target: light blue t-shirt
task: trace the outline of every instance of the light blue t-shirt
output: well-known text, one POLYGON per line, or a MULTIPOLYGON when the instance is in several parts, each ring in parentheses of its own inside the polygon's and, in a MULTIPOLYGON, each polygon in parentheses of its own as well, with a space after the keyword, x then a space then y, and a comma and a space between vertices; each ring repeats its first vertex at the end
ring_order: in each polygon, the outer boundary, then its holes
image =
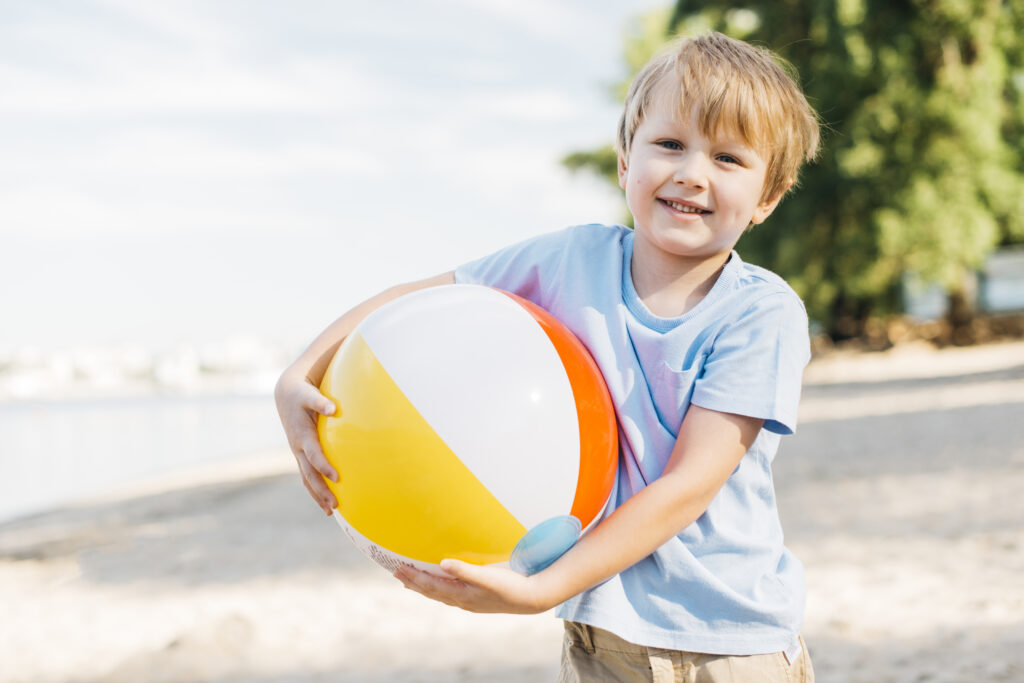
POLYGON ((689 405, 765 419, 764 426, 747 454, 700 518, 641 562, 559 606, 557 616, 608 630, 631 642, 647 646, 706 653, 744 655, 783 651, 795 643, 802 621, 805 591, 802 564, 784 547, 770 468, 782 435, 794 432, 803 369, 809 359, 808 319, 800 299, 779 276, 746 263, 734 252, 710 292, 698 305, 677 319, 654 316, 637 297, 630 272, 633 232, 621 226, 585 225, 537 237, 457 268, 456 282, 488 285, 514 292, 544 307, 569 327, 589 349, 606 379, 618 417, 620 448, 618 479, 606 515, 663 473, 689 405))

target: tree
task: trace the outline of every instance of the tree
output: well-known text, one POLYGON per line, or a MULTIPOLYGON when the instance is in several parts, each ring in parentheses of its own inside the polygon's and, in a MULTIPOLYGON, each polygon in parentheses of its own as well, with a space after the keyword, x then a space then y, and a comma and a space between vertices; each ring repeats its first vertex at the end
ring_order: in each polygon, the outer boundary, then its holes
MULTIPOLYGON (((671 28, 673 12, 671 6, 662 10, 650 12, 636 18, 630 26, 626 34, 623 55, 629 78, 613 87, 612 94, 616 101, 622 102, 625 98, 632 77, 657 53, 674 34, 671 28)), ((571 153, 563 159, 563 164, 572 171, 587 170, 596 174, 618 187, 617 160, 613 145, 610 143, 597 149, 571 153)), ((631 226, 632 219, 625 210, 624 223, 631 226)))
MULTIPOLYGON (((899 310, 901 282, 906 274, 943 285, 953 301, 964 301, 964 281, 997 245, 1024 241, 1024 46, 1018 37, 1024 32, 1024 0, 750 0, 744 4, 727 0, 678 1, 663 27, 663 38, 711 29, 769 47, 797 68, 806 94, 825 122, 825 142, 820 159, 802 173, 801 188, 781 204, 769 222, 746 234, 737 247, 744 256, 783 275, 804 298, 810 313, 835 338, 859 336, 870 318, 899 310)), ((633 40, 650 40, 650 30, 634 34, 633 40)))

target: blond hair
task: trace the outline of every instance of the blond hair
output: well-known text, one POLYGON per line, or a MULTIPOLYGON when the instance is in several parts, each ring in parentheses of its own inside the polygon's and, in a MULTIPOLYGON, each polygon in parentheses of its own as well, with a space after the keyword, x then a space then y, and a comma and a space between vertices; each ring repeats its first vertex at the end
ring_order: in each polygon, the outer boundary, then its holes
POLYGON ((682 119, 695 114, 701 134, 709 137, 726 133, 738 135, 747 144, 766 156, 767 166, 763 202, 781 196, 796 182, 800 164, 816 157, 820 136, 818 119, 791 73, 793 68, 768 50, 713 32, 690 39, 684 39, 651 60, 634 79, 627 94, 623 113, 620 119, 616 151, 627 160, 635 132, 652 104, 654 93, 662 83, 673 87, 682 119))

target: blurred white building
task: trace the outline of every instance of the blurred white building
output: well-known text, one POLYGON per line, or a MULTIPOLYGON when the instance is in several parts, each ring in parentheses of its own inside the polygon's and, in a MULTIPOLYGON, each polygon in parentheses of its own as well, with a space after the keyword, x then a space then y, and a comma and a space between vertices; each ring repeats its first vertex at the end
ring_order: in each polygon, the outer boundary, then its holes
POLYGON ((270 395, 278 375, 294 354, 292 349, 277 348, 250 337, 236 337, 202 346, 183 344, 167 351, 153 352, 135 344, 101 348, 91 347, 46 351, 33 347, 0 349, 0 400, 127 396, 155 393, 188 394, 208 393, 250 395, 270 395))

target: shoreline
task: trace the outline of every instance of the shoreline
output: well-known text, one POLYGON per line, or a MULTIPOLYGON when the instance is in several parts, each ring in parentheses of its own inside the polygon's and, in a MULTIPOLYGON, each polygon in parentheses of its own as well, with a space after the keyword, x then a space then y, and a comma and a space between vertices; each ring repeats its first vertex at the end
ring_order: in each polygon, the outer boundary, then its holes
MULTIPOLYGON (((289 453, 283 448, 188 468, 173 475, 146 478, 98 496, 0 524, 0 663, 3 683, 86 681, 329 681, 422 683, 465 682, 525 683, 556 678, 562 626, 549 614, 533 617, 468 614, 416 596, 358 552, 307 496, 289 453)), ((799 433, 785 440, 775 465, 779 505, 788 544, 805 565, 809 592, 804 632, 819 679, 847 683, 900 683, 907 680, 1020 680, 1024 675, 1024 654, 1013 644, 1024 640, 1024 527, 1024 426, 1018 416, 1024 403, 1024 342, 968 349, 908 350, 817 358, 808 370, 799 433)))
POLYGON ((832 350, 813 357, 804 374, 804 387, 840 383, 866 383, 925 378, 941 378, 1005 370, 1024 365, 1024 340, 1013 340, 975 346, 936 348, 926 342, 910 342, 898 345, 884 351, 860 351, 832 350))

